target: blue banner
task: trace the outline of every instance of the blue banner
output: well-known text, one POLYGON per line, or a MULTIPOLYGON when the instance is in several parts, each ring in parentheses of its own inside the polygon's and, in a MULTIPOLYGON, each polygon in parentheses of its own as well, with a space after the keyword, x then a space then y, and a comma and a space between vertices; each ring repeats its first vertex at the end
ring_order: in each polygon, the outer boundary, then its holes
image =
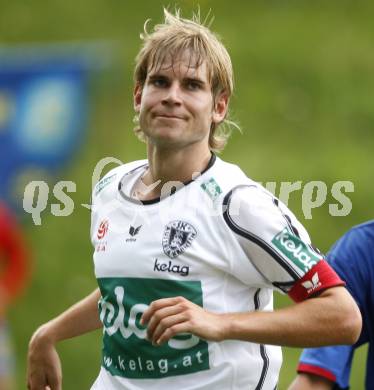
POLYGON ((85 134, 87 114, 87 71, 99 66, 92 52, 92 47, 81 45, 68 49, 57 46, 26 48, 0 49, 0 198, 14 208, 19 208, 22 204, 16 187, 20 177, 32 169, 54 174, 56 170, 69 161, 80 146, 85 134))

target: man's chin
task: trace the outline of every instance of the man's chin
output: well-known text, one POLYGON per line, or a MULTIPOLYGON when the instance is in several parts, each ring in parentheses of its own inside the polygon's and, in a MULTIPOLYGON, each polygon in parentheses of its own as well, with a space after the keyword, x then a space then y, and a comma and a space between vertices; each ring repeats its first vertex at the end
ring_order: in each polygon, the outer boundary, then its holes
POLYGON ((148 142, 153 145, 159 148, 168 149, 180 149, 186 147, 190 142, 182 137, 180 133, 176 132, 175 133, 169 132, 170 133, 157 134, 157 136, 148 137, 148 142))
POLYGON ((174 142, 179 140, 183 134, 183 130, 178 127, 174 127, 170 126, 171 127, 164 127, 161 129, 156 129, 146 134, 148 138, 153 139, 156 141, 162 141, 169 142, 167 141, 174 142))

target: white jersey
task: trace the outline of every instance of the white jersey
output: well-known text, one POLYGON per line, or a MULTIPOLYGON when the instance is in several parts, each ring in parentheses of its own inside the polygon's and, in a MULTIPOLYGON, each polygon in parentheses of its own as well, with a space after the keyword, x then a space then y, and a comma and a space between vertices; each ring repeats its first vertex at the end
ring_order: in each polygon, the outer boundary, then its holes
POLYGON ((169 195, 157 200, 140 202, 131 196, 132 190, 147 168, 147 161, 140 161, 118 167, 110 172, 99 182, 94 191, 91 236, 95 250, 94 257, 95 271, 102 297, 99 303, 100 318, 103 323, 102 369, 92 389, 98 390, 125 389, 129 390, 142 389, 158 390, 177 389, 272 390, 276 387, 281 363, 281 347, 232 340, 217 342, 206 341, 190 334, 177 335, 161 346, 155 348, 146 338, 146 329, 139 324, 140 316, 154 300, 167 297, 182 296, 210 311, 220 313, 273 310, 272 291, 276 289, 285 292, 296 291, 292 297, 298 301, 324 288, 326 282, 313 275, 313 280, 304 282, 305 278, 321 259, 321 255, 311 247, 307 233, 289 210, 262 187, 248 178, 238 167, 213 156, 207 169, 193 180, 175 191, 170 191, 177 183, 170 183, 166 191, 169 195))

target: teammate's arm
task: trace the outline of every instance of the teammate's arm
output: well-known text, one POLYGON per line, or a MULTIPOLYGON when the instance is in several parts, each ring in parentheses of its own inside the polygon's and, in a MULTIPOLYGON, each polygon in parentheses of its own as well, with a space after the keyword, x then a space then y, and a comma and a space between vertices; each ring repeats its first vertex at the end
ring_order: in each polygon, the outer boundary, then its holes
POLYGON ((147 325, 147 335, 149 340, 156 344, 162 344, 177 334, 187 332, 208 340, 219 341, 230 339, 240 340, 258 343, 298 347, 308 347, 337 344, 353 344, 359 336, 361 329, 361 316, 358 308, 351 296, 343 287, 334 287, 324 291, 317 297, 311 298, 297 304, 271 312, 224 313, 220 314, 209 312, 181 297, 161 299, 152 303, 149 308, 142 316, 142 322, 147 325))
POLYGON ((32 337, 29 345, 27 378, 27 382, 29 390, 35 390, 44 389, 47 385, 52 390, 61 390, 62 374, 60 361, 55 346, 60 341, 78 336, 100 328, 102 324, 99 319, 98 308, 98 301, 100 297, 100 292, 97 288, 96 290, 57 317, 38 328, 32 337))
POLYGON ((289 390, 332 390, 334 385, 333 382, 325 378, 316 375, 301 373, 297 375, 297 376, 288 389, 289 390))

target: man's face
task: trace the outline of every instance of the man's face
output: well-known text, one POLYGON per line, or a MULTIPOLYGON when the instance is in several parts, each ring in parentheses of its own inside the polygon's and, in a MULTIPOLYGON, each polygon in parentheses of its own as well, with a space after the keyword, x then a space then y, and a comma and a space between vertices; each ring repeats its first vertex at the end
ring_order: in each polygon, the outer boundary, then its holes
POLYGON ((169 59, 164 62, 159 69, 151 70, 148 74, 143 88, 136 86, 134 94, 134 103, 135 109, 139 114, 140 126, 150 143, 161 146, 185 147, 195 143, 206 143, 207 149, 210 129, 212 122, 218 123, 224 119, 227 107, 227 98, 222 94, 214 103, 205 61, 198 67, 192 67, 196 62, 187 49, 179 58, 173 60, 169 59))

